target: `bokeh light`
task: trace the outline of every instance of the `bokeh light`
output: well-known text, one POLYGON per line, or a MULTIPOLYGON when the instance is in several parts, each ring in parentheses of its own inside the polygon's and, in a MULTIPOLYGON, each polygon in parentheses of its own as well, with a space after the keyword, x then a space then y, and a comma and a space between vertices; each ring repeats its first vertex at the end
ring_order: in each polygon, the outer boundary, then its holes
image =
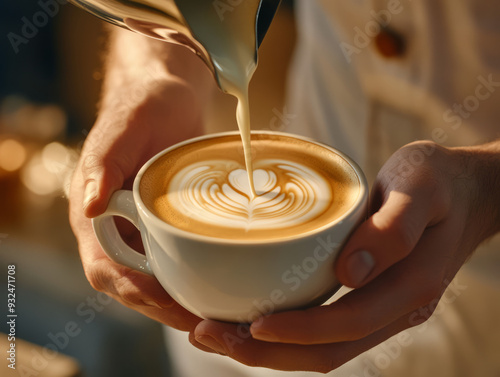
POLYGON ((19 142, 13 139, 6 139, 0 142, 0 168, 6 171, 11 172, 15 171, 21 168, 25 161, 27 157, 27 153, 25 147, 19 142))
POLYGON ((53 142, 46 145, 40 150, 35 153, 24 166, 21 172, 21 179, 24 185, 32 192, 38 195, 55 195, 65 191, 65 187, 68 183, 76 162, 76 152, 69 148, 58 142, 53 142))

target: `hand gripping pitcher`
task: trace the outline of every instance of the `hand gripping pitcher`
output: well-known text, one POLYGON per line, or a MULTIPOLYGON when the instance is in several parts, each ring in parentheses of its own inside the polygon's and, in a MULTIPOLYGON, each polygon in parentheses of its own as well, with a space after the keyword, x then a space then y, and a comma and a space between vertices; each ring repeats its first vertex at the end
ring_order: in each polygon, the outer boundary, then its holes
POLYGON ((232 92, 231 88, 243 81, 248 81, 257 64, 257 50, 270 25, 281 0, 69 0, 74 4, 108 22, 153 38, 163 40, 188 47, 202 59, 210 69, 221 88, 227 92, 232 92))

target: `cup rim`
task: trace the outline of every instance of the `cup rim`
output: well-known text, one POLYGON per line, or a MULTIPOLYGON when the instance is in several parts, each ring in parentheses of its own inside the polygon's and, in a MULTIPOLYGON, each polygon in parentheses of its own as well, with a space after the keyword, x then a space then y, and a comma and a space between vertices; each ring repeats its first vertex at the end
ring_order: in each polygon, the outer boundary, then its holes
POLYGON ((368 198, 368 184, 365 176, 362 170, 357 163, 344 153, 333 147, 304 136, 291 133, 274 131, 256 130, 250 134, 265 134, 289 137, 312 143, 327 149, 344 159, 353 170, 359 182, 359 190, 358 195, 351 207, 343 214, 337 218, 313 230, 295 235, 280 238, 266 239, 227 239, 199 234, 178 228, 166 222, 153 213, 146 205, 143 201, 140 194, 140 183, 143 176, 149 167, 156 161, 164 155, 174 150, 183 146, 205 140, 227 136, 240 135, 239 131, 227 131, 207 134, 185 140, 175 144, 161 151, 152 157, 141 167, 134 180, 133 187, 133 195, 135 203, 139 211, 152 221, 156 227, 165 229, 166 231, 179 237, 185 238, 206 243, 230 245, 246 245, 273 244, 286 243, 312 237, 318 235, 334 226, 342 223, 355 215, 359 208, 364 205, 368 198))

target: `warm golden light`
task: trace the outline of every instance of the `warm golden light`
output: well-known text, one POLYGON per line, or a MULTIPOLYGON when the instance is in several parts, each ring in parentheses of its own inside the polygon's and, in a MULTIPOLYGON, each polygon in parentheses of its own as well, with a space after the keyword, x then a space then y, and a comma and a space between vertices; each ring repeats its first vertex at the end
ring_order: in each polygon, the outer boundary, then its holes
POLYGON ((44 147, 41 155, 43 164, 46 169, 52 173, 60 173, 67 169, 69 164, 70 154, 67 148, 62 144, 58 142, 52 142, 44 147))
POLYGON ((12 172, 17 170, 23 165, 26 160, 27 154, 25 147, 17 141, 12 139, 7 139, 0 142, 0 167, 4 170, 12 172))
POLYGON ((58 142, 51 142, 35 153, 24 166, 21 172, 21 179, 23 183, 29 190, 38 195, 44 196, 51 195, 55 195, 65 190, 68 188, 72 173, 77 160, 76 152, 58 142))
POLYGON ((56 175, 47 170, 44 165, 41 153, 36 153, 29 161, 23 169, 21 173, 21 177, 22 181, 27 188, 34 193, 40 195, 47 195, 52 194, 60 188, 60 183, 56 175))

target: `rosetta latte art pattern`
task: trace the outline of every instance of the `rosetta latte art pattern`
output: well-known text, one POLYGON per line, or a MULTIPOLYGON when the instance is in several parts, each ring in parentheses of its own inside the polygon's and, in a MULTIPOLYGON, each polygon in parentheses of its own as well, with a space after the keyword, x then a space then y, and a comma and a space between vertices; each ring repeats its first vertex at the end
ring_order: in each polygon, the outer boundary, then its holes
POLYGON ((168 190, 169 202, 180 212, 200 222, 247 230, 273 228, 284 228, 301 224, 320 215, 328 206, 332 199, 331 189, 326 179, 311 169, 301 164, 284 160, 274 159, 257 161, 253 173, 256 196, 252 196, 246 171, 235 163, 230 161, 205 161, 188 166, 179 171, 172 180, 168 190))

